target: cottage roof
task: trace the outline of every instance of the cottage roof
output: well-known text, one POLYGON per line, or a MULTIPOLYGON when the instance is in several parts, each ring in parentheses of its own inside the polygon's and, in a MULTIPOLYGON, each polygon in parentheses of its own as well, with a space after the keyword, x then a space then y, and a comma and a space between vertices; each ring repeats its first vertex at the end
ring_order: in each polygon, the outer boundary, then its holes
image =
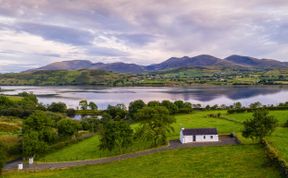
POLYGON ((191 129, 183 129, 182 131, 184 136, 185 135, 207 135, 205 134, 209 135, 213 135, 217 134, 217 129, 215 128, 195 128, 191 129))

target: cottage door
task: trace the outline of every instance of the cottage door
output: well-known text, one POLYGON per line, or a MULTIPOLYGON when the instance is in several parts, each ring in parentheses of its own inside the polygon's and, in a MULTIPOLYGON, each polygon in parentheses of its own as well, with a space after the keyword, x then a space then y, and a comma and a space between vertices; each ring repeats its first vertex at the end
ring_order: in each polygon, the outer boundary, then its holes
POLYGON ((197 141, 196 140, 196 135, 193 135, 193 142, 197 141))

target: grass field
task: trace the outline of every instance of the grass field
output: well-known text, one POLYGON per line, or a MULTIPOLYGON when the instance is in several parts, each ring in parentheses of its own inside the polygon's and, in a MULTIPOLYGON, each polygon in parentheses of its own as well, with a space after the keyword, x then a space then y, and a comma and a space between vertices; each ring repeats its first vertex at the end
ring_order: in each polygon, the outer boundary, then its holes
POLYGON ((173 124, 175 131, 173 134, 170 134, 170 138, 179 138, 179 132, 181 128, 196 128, 209 127, 213 127, 217 128, 218 132, 222 134, 228 134, 234 132, 238 132, 242 130, 242 125, 237 123, 218 118, 214 118, 208 117, 208 114, 215 114, 217 113, 226 114, 226 111, 199 111, 191 114, 175 115, 176 121, 177 122, 173 124))
POLYGON ((129 178, 135 177, 139 178, 156 177, 193 177, 198 178, 217 177, 221 178, 232 177, 242 178, 240 177, 250 178, 260 177, 263 178, 275 178, 280 177, 278 170, 267 163, 264 152, 258 145, 238 145, 236 146, 210 147, 206 147, 174 150, 162 152, 146 156, 131 159, 119 161, 113 163, 100 165, 79 167, 62 170, 56 170, 26 173, 22 172, 8 173, 4 174, 4 178, 14 178, 19 177, 23 178, 42 177, 64 178, 99 177, 108 177, 129 178))
MULTIPOLYGON (((99 137, 100 136, 96 135, 92 137, 75 144, 66 147, 57 151, 51 153, 39 159, 40 162, 47 162, 68 161, 80 160, 89 159, 95 159, 100 158, 107 157, 121 154, 116 150, 111 152, 106 150, 100 150, 98 146, 99 146, 100 142, 99 137)), ((149 145, 142 142, 136 142, 138 143, 134 143, 131 147, 127 149, 124 153, 131 152, 133 152, 144 149, 149 148, 149 145)))
MULTIPOLYGON (((288 110, 280 110, 278 111, 269 111, 269 114, 273 116, 278 120, 280 125, 283 125, 288 119, 288 110)), ((229 114, 228 114, 224 116, 230 119, 242 122, 248 119, 252 118, 253 113, 249 112, 250 113, 244 112, 246 113, 229 114)))
POLYGON ((288 161, 288 128, 280 128, 280 127, 275 130, 275 131, 269 138, 268 136, 268 140, 272 145, 278 151, 279 155, 287 161, 288 161))

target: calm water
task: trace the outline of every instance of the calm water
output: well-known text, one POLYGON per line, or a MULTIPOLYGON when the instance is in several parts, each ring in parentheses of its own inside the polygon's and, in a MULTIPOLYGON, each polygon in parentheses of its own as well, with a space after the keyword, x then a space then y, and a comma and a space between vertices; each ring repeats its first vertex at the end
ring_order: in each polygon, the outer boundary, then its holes
POLYGON ((183 100, 188 101, 194 104, 198 103, 204 105, 225 104, 229 105, 238 101, 245 105, 248 105, 253 102, 259 101, 264 104, 277 104, 280 102, 284 102, 288 101, 288 87, 271 86, 267 87, 246 86, 224 87, 197 87, 189 88, 149 87, 133 87, 111 88, 102 88, 90 86, 69 86, 57 87, 11 86, 3 86, 2 89, 10 90, 1 93, 6 94, 16 94, 23 91, 32 92, 38 96, 39 101, 45 104, 48 104, 52 102, 65 102, 70 107, 76 108, 81 99, 86 99, 90 101, 94 101, 101 109, 106 108, 108 104, 113 105, 120 103, 127 104, 131 101, 138 99, 142 99, 146 102, 153 100, 158 100, 160 101, 166 99, 175 101, 176 100, 183 100))

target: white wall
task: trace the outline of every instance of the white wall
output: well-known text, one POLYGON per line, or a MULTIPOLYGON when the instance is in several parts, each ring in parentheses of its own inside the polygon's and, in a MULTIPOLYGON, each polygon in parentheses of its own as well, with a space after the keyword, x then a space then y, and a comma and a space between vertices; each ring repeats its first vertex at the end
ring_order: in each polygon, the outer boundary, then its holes
POLYGON ((196 142, 212 142, 219 141, 218 135, 196 135, 196 142))
MULTIPOLYGON (((194 142, 215 142, 219 141, 218 135, 196 135, 196 141, 194 142)), ((183 136, 182 129, 180 132, 180 142, 183 143, 189 143, 193 142, 193 135, 189 135, 183 136)))

